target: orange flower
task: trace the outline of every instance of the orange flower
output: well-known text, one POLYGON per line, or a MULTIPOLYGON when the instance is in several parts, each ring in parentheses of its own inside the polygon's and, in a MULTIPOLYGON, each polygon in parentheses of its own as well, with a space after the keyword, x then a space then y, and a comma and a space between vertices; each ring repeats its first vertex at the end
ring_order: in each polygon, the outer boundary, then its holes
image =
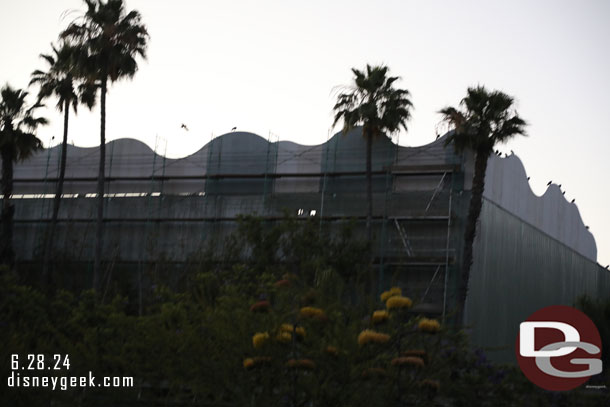
POLYGON ((327 346, 325 349, 326 353, 327 353, 333 356, 338 356, 339 351, 338 348, 337 348, 333 346, 327 346))

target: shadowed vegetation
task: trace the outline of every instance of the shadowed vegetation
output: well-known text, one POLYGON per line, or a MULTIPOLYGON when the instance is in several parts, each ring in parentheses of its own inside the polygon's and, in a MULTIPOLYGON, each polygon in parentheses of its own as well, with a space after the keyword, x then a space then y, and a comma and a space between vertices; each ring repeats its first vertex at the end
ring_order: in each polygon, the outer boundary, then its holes
POLYGON ((493 152, 496 145, 505 142, 518 135, 525 135, 526 122, 520 118, 514 109, 514 102, 513 98, 499 91, 488 91, 483 85, 467 89, 467 96, 462 99, 459 108, 451 107, 446 107, 439 112, 452 131, 446 140, 446 145, 452 143, 457 152, 468 150, 473 151, 475 155, 474 172, 472 183, 472 189, 464 235, 464 247, 462 257, 461 273, 458 296, 458 312, 455 318, 458 324, 463 323, 464 312, 473 257, 473 246, 476 233, 476 229, 482 206, 482 198, 485 185, 485 177, 488 159, 493 152))
POLYGON ((28 93, 20 89, 13 89, 7 84, 0 90, 0 156, 2 160, 2 177, 1 181, 2 203, 2 209, 0 217, 1 230, 0 235, 0 264, 6 264, 12 267, 15 261, 15 255, 13 247, 13 227, 14 207, 9 198, 12 194, 13 188, 13 166, 14 162, 23 160, 42 147, 41 141, 36 137, 36 128, 47 123, 46 118, 34 116, 34 111, 43 105, 37 103, 28 107, 26 100, 28 93))
POLYGON ((76 114, 79 103, 85 104, 90 110, 94 105, 96 89, 92 82, 82 81, 76 81, 79 75, 78 64, 80 48, 63 43, 58 47, 52 46, 53 54, 41 54, 41 58, 47 63, 48 67, 46 71, 40 70, 32 71, 30 85, 35 84, 39 85, 38 97, 41 101, 52 96, 57 98, 56 108, 63 113, 63 134, 60 157, 60 166, 53 204, 51 224, 45 236, 43 260, 43 278, 48 279, 49 260, 52 254, 52 246, 54 239, 64 182, 66 167, 69 117, 70 107, 76 114))
POLYGON ((149 37, 146 27, 142 22, 138 11, 126 11, 122 0, 85 0, 87 11, 73 22, 60 34, 61 38, 80 48, 79 69, 85 81, 93 83, 100 89, 100 156, 98 177, 97 200, 96 247, 95 252, 93 278, 93 288, 99 288, 101 261, 103 246, 103 218, 105 171, 106 118, 106 99, 108 88, 108 84, 121 79, 132 79, 138 69, 137 57, 146 58, 146 51, 149 37))

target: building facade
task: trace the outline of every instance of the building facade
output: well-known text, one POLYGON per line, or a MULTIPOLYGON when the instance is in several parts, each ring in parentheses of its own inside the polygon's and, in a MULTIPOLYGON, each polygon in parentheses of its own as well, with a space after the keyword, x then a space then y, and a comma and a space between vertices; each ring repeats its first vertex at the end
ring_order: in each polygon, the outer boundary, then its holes
MULTIPOLYGON (((194 154, 180 159, 168 159, 135 139, 119 139, 107 144, 104 260, 144 268, 162 259, 180 264, 213 240, 219 241, 234 229, 238 215, 255 214, 271 221, 281 219, 286 212, 302 219, 313 218, 328 227, 355 218, 363 238, 366 217, 365 142, 358 128, 347 135, 336 134, 325 143, 312 146, 268 140, 251 133, 233 132, 216 138, 194 154)), ((595 240, 582 221, 576 205, 566 202, 558 187, 552 184, 541 198, 532 193, 521 161, 514 155, 503 158, 494 155, 489 160, 483 206, 476 241, 465 319, 475 344, 492 351, 496 360, 511 361, 518 324, 535 310, 550 304, 571 304, 582 293, 604 299, 610 295, 610 273, 597 265, 595 240)), ((373 204, 374 262, 380 289, 401 284, 405 293, 416 301, 418 309, 449 320, 455 308, 461 254, 474 162, 470 153, 457 155, 442 137, 425 146, 403 147, 384 137, 373 142, 373 204)), ((55 246, 59 254, 74 261, 91 262, 95 245, 96 183, 99 149, 68 146, 68 164, 55 246)), ((15 242, 18 260, 23 263, 39 260, 46 226, 51 215, 53 194, 59 166, 59 146, 43 151, 15 167, 15 242)))

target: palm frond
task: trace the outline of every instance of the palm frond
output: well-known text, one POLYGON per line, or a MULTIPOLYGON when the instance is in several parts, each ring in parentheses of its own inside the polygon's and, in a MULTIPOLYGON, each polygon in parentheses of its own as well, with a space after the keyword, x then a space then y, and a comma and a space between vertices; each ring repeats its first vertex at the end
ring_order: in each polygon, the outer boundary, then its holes
POLYGON ((87 60, 82 65, 87 68, 90 76, 108 75, 112 81, 124 76, 129 77, 133 76, 137 70, 134 57, 138 55, 145 59, 147 43, 149 35, 145 25, 141 23, 141 16, 136 10, 126 13, 122 0, 111 0, 104 2, 97 0, 86 1, 88 8, 85 14, 75 21, 61 34, 62 38, 70 38, 80 44, 87 52, 87 60), (134 61, 121 61, 124 57, 134 61))
POLYGON ((20 159, 28 157, 31 153, 43 145, 35 135, 35 131, 38 126, 46 124, 47 120, 42 117, 33 117, 34 110, 42 106, 38 101, 29 108, 26 103, 27 92, 20 89, 14 89, 7 84, 0 91, 0 146, 4 149, 8 149, 11 153, 9 156, 15 159, 20 159))
POLYGON ((484 86, 479 85, 467 89, 467 96, 460 101, 460 109, 449 106, 437 112, 442 115, 441 122, 447 123, 451 131, 445 144, 453 143, 457 152, 468 148, 488 154, 492 152, 495 145, 504 142, 517 135, 526 135, 525 130, 526 122, 518 116, 517 112, 513 110, 514 98, 500 91, 489 92, 484 86))
POLYGON ((364 70, 353 68, 351 69, 354 76, 352 85, 341 87, 341 91, 338 95, 333 109, 334 115, 333 127, 343 119, 343 133, 357 126, 363 126, 365 135, 369 133, 374 135, 391 134, 403 129, 407 131, 407 123, 411 116, 410 112, 413 106, 410 99, 410 93, 405 89, 394 88, 394 83, 401 78, 388 76, 389 68, 383 65, 379 66, 374 66, 367 64, 364 70))

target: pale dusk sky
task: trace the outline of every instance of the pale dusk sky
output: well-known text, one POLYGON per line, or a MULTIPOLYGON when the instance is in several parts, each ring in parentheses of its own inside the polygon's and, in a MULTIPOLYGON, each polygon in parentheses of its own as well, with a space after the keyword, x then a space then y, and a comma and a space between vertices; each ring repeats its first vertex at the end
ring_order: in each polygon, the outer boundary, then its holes
MULTIPOLYGON (((134 80, 117 83, 110 88, 107 103, 107 140, 134 137, 163 153, 175 158, 195 152, 212 138, 235 128, 268 137, 270 130, 281 139, 306 144, 318 144, 326 140, 332 120, 333 87, 351 82, 351 67, 363 68, 367 64, 388 64, 392 74, 404 78, 397 85, 409 89, 415 107, 408 133, 400 133, 399 143, 412 146, 426 144, 435 139, 439 108, 457 104, 469 86, 480 84, 515 96, 519 114, 529 122, 529 137, 514 140, 499 149, 506 152, 513 150, 522 159, 535 194, 543 194, 550 179, 563 186, 568 200, 575 199, 583 220, 596 238, 599 264, 610 265, 610 190, 607 177, 610 172, 610 129, 607 121, 610 111, 610 2, 602 0, 478 1, 318 1, 260 0, 256 1, 126 0, 127 9, 140 11, 151 35, 147 61, 142 61, 134 80), (189 128, 188 133, 179 127, 184 122, 189 128)), ((50 52, 50 44, 72 19, 86 8, 80 0, 0 0, 0 83, 26 88, 31 71, 46 67, 38 54, 50 52)), ((69 140, 80 146, 95 146, 99 140, 99 111, 81 108, 78 116, 71 118, 69 140)), ((50 99, 45 113, 52 123, 38 133, 47 146, 52 136, 59 142, 62 132, 62 119, 50 99)))

